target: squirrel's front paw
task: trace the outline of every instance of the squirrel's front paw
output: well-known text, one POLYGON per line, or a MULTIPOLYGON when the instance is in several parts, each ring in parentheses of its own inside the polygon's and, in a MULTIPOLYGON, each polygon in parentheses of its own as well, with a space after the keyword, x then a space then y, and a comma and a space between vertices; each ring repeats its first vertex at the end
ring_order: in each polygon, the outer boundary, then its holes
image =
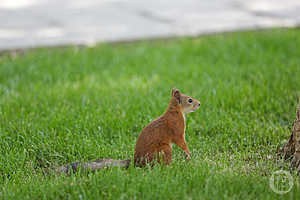
POLYGON ((185 153, 185 157, 189 162, 191 159, 191 158, 190 154, 185 153))

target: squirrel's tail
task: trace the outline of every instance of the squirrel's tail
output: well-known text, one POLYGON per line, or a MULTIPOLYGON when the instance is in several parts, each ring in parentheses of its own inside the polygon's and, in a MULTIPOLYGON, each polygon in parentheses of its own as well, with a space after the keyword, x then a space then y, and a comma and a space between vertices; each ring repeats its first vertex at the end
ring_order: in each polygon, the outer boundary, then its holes
POLYGON ((130 164, 131 159, 120 160, 110 159, 101 159, 95 161, 82 163, 78 162, 73 163, 57 167, 52 167, 45 170, 44 173, 49 174, 70 174, 75 173, 79 171, 81 172, 88 171, 95 171, 112 166, 117 166, 125 168, 128 168, 130 164))

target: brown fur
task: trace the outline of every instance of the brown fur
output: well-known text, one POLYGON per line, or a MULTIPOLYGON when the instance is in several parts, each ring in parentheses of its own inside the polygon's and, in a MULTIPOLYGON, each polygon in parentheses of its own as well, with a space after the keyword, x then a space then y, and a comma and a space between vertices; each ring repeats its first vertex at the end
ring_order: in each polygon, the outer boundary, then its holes
POLYGON ((185 119, 184 114, 194 111, 200 106, 200 102, 186 95, 180 93, 177 89, 172 89, 172 96, 168 108, 164 114, 155 120, 154 120, 143 129, 137 141, 135 149, 134 162, 135 166, 143 166, 148 163, 153 163, 153 161, 159 161, 160 155, 164 164, 170 165, 172 161, 172 150, 171 143, 177 144, 185 153, 187 159, 190 159, 190 152, 187 145, 185 138, 185 119), (192 99, 192 103, 187 102, 190 99, 192 99))

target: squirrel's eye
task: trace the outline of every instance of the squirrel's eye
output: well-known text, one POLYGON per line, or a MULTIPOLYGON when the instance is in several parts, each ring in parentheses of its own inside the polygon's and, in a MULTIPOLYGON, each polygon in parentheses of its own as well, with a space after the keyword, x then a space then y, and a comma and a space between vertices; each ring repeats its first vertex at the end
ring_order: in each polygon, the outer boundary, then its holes
POLYGON ((189 103, 192 103, 193 101, 190 97, 188 100, 189 103))

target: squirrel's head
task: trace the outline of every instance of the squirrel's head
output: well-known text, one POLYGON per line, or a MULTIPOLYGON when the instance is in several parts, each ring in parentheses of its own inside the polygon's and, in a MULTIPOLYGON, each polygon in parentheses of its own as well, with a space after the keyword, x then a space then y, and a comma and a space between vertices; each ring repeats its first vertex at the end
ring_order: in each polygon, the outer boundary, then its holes
POLYGON ((179 90, 175 88, 173 88, 172 91, 172 100, 170 101, 173 101, 175 105, 173 106, 178 106, 183 113, 183 114, 187 114, 188 113, 193 112, 198 109, 200 105, 200 101, 197 100, 187 95, 183 94, 181 94, 179 90))

